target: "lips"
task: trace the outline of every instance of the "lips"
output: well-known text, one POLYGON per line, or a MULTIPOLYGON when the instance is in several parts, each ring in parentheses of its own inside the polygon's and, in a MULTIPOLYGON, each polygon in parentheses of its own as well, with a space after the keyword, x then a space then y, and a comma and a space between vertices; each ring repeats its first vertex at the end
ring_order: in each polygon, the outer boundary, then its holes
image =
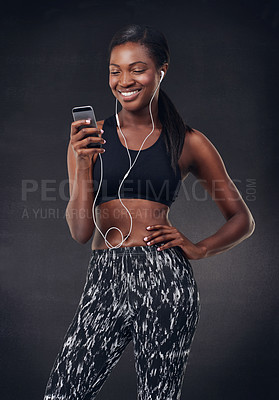
POLYGON ((136 98, 141 90, 142 89, 136 89, 132 90, 128 90, 122 91, 118 90, 118 91, 121 95, 121 97, 125 100, 132 100, 136 98))

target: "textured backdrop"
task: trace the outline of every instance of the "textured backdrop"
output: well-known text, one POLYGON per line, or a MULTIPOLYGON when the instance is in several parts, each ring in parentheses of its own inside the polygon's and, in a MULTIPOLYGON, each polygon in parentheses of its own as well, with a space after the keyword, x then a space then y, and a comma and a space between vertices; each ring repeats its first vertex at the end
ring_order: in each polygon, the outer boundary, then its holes
MULTIPOLYGON (((114 100, 108 85, 107 46, 114 32, 128 22, 156 26, 167 36, 171 52, 170 68, 162 86, 169 95, 188 124, 204 133, 213 143, 221 155, 230 176, 234 181, 255 218, 257 228, 249 239, 225 253, 205 259, 191 261, 201 296, 201 316, 187 366, 181 400, 267 400, 277 398, 278 353, 277 344, 279 333, 277 318, 278 298, 278 214, 277 210, 278 186, 276 158, 278 150, 278 64, 279 9, 276 1, 150 1, 144 0, 116 1, 55 1, 37 3, 9 1, 1 11, 1 142, 1 298, 0 340, 1 344, 0 398, 4 400, 42 400, 48 375, 78 303, 84 283, 91 243, 80 245, 71 238, 64 214, 69 196, 66 158, 71 122, 71 107, 91 103, 99 120, 114 114, 114 100)), ((179 195, 170 212, 170 221, 194 242, 213 234, 225 221, 218 208, 191 174, 183 183, 179 195)), ((136 379, 133 362, 133 349, 130 343, 99 395, 100 400, 136 400, 136 379)))

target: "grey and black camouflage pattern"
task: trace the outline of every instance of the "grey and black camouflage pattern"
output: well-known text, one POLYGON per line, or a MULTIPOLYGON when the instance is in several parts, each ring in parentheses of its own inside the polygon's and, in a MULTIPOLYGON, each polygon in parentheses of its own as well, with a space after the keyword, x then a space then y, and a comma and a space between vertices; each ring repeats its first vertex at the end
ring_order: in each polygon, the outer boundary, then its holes
POLYGON ((200 315, 200 305, 199 294, 191 265, 178 245, 158 252, 159 244, 148 246, 121 247, 114 249, 91 250, 90 258, 84 288, 77 310, 64 338, 63 343, 52 368, 45 391, 44 400, 92 400, 96 398, 107 378, 129 342, 133 341, 138 396, 138 400, 179 400, 189 353, 200 315))

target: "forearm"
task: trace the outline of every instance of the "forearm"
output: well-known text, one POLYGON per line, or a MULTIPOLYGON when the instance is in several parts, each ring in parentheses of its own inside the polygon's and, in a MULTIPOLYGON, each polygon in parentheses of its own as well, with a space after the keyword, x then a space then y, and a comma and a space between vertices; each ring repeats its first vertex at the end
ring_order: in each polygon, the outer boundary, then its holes
POLYGON ((209 237, 197 243, 196 242, 196 246, 203 247, 207 248, 203 259, 214 255, 219 254, 232 248, 247 238, 252 235, 255 225, 253 217, 248 213, 237 213, 224 224, 216 233, 209 237))
POLYGON ((81 243, 86 243, 92 235, 94 230, 94 224, 92 216, 92 209, 94 197, 92 174, 92 168, 86 169, 80 169, 76 168, 75 172, 75 176, 69 202, 66 211, 66 218, 72 237, 77 241, 81 243))

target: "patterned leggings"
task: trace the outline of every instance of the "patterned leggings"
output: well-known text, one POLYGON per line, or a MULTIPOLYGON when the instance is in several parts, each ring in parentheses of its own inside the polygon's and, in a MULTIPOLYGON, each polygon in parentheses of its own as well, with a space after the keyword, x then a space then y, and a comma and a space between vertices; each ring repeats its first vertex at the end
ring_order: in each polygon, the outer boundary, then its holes
POLYGON ((186 365, 191 345, 199 318, 200 312, 199 294, 190 262, 178 246, 158 251, 159 244, 148 246, 139 246, 92 250, 83 292, 77 310, 64 338, 62 347, 53 365, 46 388, 44 400, 94 400, 131 339, 133 343, 137 381, 138 400, 180 400, 186 365))

